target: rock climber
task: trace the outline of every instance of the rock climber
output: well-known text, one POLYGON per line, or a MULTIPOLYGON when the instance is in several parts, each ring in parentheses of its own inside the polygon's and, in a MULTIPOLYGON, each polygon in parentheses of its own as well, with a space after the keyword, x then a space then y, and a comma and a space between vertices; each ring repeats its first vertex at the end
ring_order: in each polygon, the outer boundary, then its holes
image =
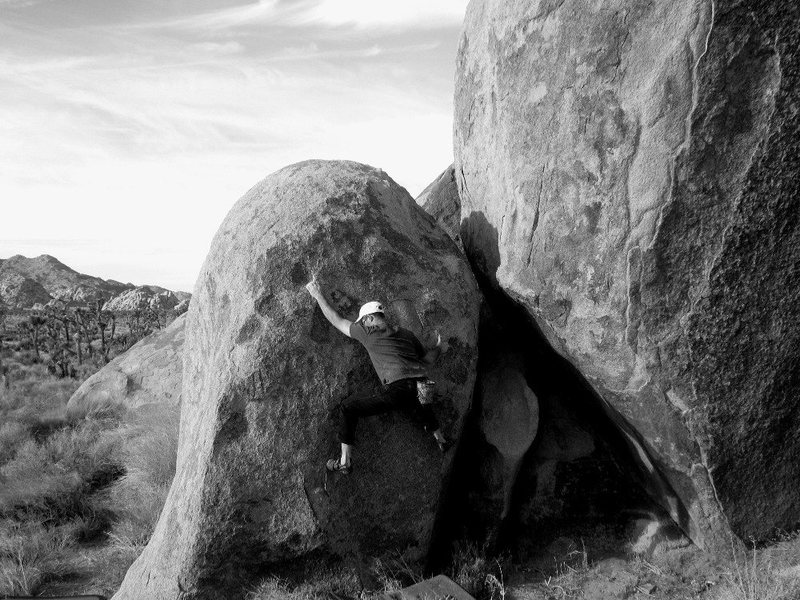
POLYGON ((341 455, 327 461, 326 470, 342 474, 350 474, 352 467, 352 450, 355 443, 355 429, 359 417, 371 416, 397 410, 404 411, 419 417, 427 431, 431 431, 441 451, 446 452, 452 443, 445 438, 430 406, 419 402, 417 396, 417 382, 427 380, 427 368, 435 362, 441 352, 441 336, 437 334, 436 347, 426 350, 412 332, 403 328, 391 326, 386 320, 383 305, 376 301, 367 302, 360 309, 355 323, 341 317, 328 301, 315 275, 305 287, 311 296, 316 300, 324 316, 341 333, 360 342, 366 349, 382 385, 377 391, 358 391, 342 400, 338 408, 339 418, 338 438, 341 444, 341 455))

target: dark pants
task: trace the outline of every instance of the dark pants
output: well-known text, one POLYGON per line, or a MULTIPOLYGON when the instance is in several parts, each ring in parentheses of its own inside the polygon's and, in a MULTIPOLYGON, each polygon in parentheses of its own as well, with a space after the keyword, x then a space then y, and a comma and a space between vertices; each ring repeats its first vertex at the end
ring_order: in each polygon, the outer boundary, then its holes
POLYGON ((351 445, 355 443, 355 432, 358 419, 362 417, 377 415, 393 411, 402 411, 407 413, 414 419, 422 422, 426 430, 434 431, 440 427, 430 406, 420 404, 417 399, 416 379, 402 379, 382 387, 378 390, 357 392, 342 400, 339 406, 339 427, 338 436, 341 443, 351 445))

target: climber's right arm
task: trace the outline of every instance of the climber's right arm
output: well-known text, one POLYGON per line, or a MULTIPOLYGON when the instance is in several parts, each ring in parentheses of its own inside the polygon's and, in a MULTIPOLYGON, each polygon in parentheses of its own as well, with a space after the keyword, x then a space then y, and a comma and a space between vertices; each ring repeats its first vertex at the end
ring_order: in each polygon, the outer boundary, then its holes
POLYGON ((315 276, 314 276, 310 282, 306 284, 306 288, 311 296, 316 300, 323 314, 326 318, 334 327, 345 335, 350 337, 350 327, 352 322, 340 316, 328 301, 315 276))

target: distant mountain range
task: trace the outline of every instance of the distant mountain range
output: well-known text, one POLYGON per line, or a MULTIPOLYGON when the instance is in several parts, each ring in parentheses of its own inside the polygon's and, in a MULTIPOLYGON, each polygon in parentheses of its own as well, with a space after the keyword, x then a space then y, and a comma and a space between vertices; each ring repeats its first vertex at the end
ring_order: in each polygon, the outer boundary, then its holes
POLYGON ((17 255, 0 260, 0 302, 13 309, 29 308, 37 304, 44 305, 54 300, 60 300, 70 304, 92 304, 101 299, 109 310, 129 310, 151 306, 155 308, 172 308, 184 301, 188 302, 192 294, 178 291, 174 292, 158 286, 137 286, 112 280, 107 280, 80 273, 62 263, 54 257, 46 254, 33 258, 17 255))

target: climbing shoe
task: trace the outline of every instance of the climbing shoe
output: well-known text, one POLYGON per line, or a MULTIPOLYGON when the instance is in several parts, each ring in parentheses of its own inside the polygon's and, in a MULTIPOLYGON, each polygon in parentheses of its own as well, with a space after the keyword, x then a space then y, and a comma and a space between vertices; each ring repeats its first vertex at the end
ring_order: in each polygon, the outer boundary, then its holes
POLYGON ((436 440, 439 448, 440 452, 444 454, 448 452, 451 448, 453 444, 452 440, 446 439, 444 440, 436 440))
POLYGON ((350 463, 344 464, 341 463, 339 458, 331 458, 326 463, 326 470, 333 473, 339 473, 345 475, 350 474, 352 468, 350 463))

